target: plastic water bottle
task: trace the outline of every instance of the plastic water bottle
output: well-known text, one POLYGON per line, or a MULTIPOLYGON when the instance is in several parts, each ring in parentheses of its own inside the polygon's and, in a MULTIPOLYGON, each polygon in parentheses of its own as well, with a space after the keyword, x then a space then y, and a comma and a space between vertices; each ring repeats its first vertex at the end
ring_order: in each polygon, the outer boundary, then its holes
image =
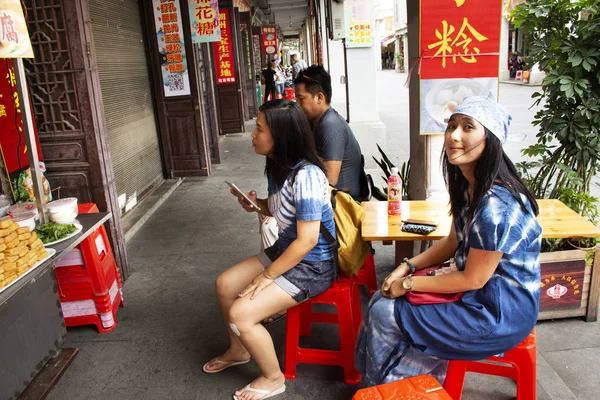
POLYGON ((401 215, 402 188, 401 177, 400 179, 398 168, 392 167, 390 176, 388 178, 388 215, 401 215))

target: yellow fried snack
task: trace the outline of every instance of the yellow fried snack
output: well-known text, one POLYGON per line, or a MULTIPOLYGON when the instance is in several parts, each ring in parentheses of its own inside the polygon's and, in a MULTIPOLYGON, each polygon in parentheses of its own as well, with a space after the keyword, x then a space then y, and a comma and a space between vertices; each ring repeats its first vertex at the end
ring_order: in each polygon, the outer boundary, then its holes
POLYGON ((29 227, 19 227, 16 231, 16 233, 20 235, 22 234, 31 233, 29 227))
POLYGON ((22 250, 18 253, 19 257, 23 257, 29 252, 29 248, 26 245, 22 244, 21 243, 22 250))
POLYGON ((12 275, 5 278, 5 281, 7 285, 11 283, 18 278, 17 274, 16 273, 12 275))
POLYGON ((9 235, 11 233, 7 230, 9 229, 0 229, 0 238, 3 238, 9 235))
POLYGON ((4 252, 2 251, 6 250, 6 245, 4 243, 0 243, 0 252, 4 252))
POLYGON ((5 229, 9 227, 12 223, 13 221, 12 219, 8 217, 3 217, 5 218, 0 219, 0 229, 5 229))
POLYGON ((15 239, 9 243, 6 243, 7 250, 4 251, 6 252, 11 249, 13 249, 20 246, 21 242, 17 237, 16 239, 15 239))
POLYGON ((18 236, 16 232, 12 232, 3 238, 2 243, 7 243, 11 242, 15 239, 19 237, 18 236))
POLYGON ((36 252, 39 261, 40 260, 46 258, 48 255, 48 253, 45 248, 43 248, 36 252))
POLYGON ((37 254, 36 257, 35 257, 29 261, 28 266, 30 268, 34 266, 38 261, 37 254))
POLYGON ((29 261, 29 258, 27 257, 21 257, 16 261, 17 269, 23 268, 22 267, 27 265, 29 261))
POLYGON ((8 255, 4 253, 5 254, 5 258, 4 261, 10 262, 14 262, 19 258, 21 258, 17 255, 8 255))
POLYGON ((19 246, 8 249, 4 252, 6 256, 10 256, 19 255, 25 246, 21 245, 23 246, 19 246))
POLYGON ((18 224, 13 222, 12 224, 8 226, 7 230, 10 232, 14 232, 17 233, 15 232, 20 226, 18 224))
POLYGON ((28 241, 31 236, 31 233, 27 232, 28 233, 19 234, 18 236, 19 240, 24 241, 28 241))
POLYGON ((5 257, 4 253, 0 253, 0 261, 4 260, 5 258, 5 257))
POLYGON ((43 247, 43 243, 42 242, 39 238, 34 241, 34 242, 29 245, 29 248, 33 250, 40 249, 38 248, 43 247))
POLYGON ((28 239, 27 244, 29 245, 35 241, 38 237, 36 232, 31 232, 30 238, 28 239))

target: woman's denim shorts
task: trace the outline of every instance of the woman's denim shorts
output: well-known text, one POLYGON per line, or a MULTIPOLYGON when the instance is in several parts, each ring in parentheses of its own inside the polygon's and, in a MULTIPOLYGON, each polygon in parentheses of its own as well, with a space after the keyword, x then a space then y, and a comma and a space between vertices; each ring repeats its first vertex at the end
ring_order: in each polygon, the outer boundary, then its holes
MULTIPOLYGON (((335 278, 336 266, 334 260, 320 261, 310 261, 302 260, 301 262, 283 274, 274 279, 274 283, 290 295, 293 299, 299 303, 316 296, 326 291, 332 284, 335 278)), ((277 243, 272 246, 260 252, 257 256, 266 270, 273 262, 280 257, 282 253, 279 249, 277 243)))

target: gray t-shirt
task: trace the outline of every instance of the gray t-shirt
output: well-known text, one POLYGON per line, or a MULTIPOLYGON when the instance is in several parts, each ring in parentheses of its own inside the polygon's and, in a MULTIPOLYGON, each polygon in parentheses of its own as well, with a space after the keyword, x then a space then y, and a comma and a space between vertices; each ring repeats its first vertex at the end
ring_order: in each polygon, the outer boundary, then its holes
POLYGON ((329 108, 322 117, 317 125, 313 129, 317 151, 320 157, 325 161, 342 161, 340 173, 336 187, 339 189, 351 189, 351 196, 358 196, 360 192, 361 150, 359 145, 351 129, 348 124, 333 108, 329 108))

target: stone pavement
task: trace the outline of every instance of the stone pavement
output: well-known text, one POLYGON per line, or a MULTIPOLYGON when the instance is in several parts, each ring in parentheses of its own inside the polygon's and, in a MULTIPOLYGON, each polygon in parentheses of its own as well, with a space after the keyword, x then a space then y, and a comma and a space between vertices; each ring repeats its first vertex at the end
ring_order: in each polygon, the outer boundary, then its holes
MULTIPOLYGON (((227 136, 222 142, 222 164, 215 167, 211 177, 185 180, 128 243, 133 273, 123 287, 126 307, 117 311, 118 326, 115 331, 100 336, 93 327, 69 328, 65 347, 77 347, 81 351, 51 393, 48 399, 231 399, 232 393, 254 379, 259 372, 254 362, 210 375, 201 372, 202 365, 227 347, 227 339, 214 292, 214 281, 218 274, 236 262, 257 252, 259 245, 256 215, 241 211, 229 193, 224 180, 234 181, 243 190, 255 189, 263 196, 266 190, 263 159, 253 153, 248 133, 227 136)), ((538 399, 598 399, 600 387, 600 323, 586 323, 577 319, 538 323, 538 399)), ((345 385, 341 368, 315 365, 299 365, 297 380, 288 382, 288 389, 281 399, 350 399, 358 386, 345 385)), ((403 108, 402 87, 405 77, 390 71, 380 72, 381 87, 399 84, 397 98, 382 91, 379 97, 391 100, 380 105, 382 121, 388 126, 388 151, 400 158, 407 155, 401 151, 408 143, 401 133, 407 130, 407 110, 403 108)), ((508 379, 468 374, 463 398, 469 400, 485 398, 489 400, 515 398, 515 385, 508 379)), ((527 129, 526 115, 519 117, 519 110, 529 103, 527 88, 511 85, 510 89, 501 85, 501 95, 513 109, 517 126, 527 129)), ((304 343, 332 349, 339 347, 336 327, 316 324, 312 336, 304 343)), ((379 283, 393 269, 393 247, 376 244, 376 261, 379 283)), ((281 364, 283 359, 285 325, 283 321, 269 327, 281 364)), ((363 289, 361 296, 365 307, 368 301, 363 289)))

